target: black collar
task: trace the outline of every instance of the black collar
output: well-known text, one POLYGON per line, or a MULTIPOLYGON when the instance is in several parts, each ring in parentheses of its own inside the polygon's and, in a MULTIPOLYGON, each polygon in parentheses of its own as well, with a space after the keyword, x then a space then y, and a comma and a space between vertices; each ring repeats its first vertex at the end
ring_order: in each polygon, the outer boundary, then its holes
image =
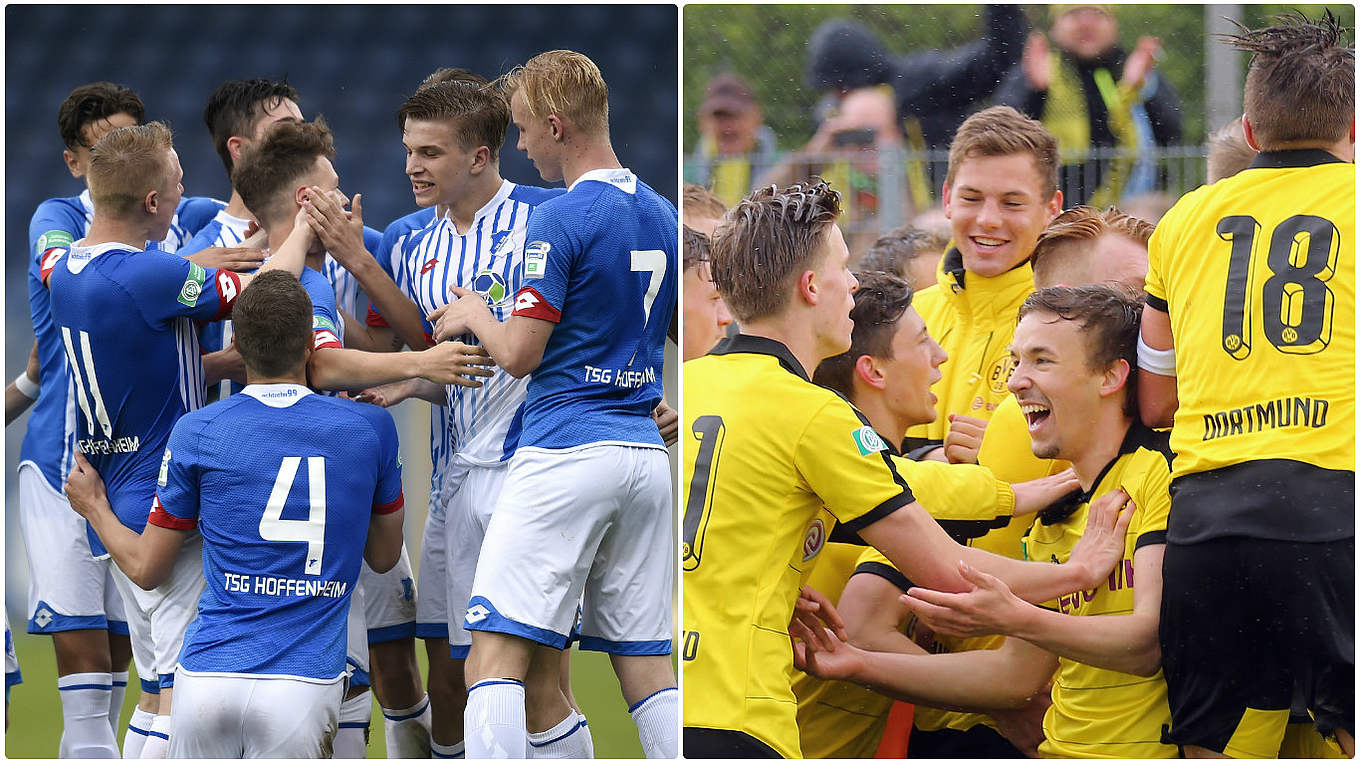
POLYGON ((1298 168, 1307 167, 1330 163, 1346 163, 1326 150, 1314 148, 1307 149, 1293 149, 1274 151, 1262 151, 1253 159, 1248 168, 1298 168))
POLYGON ((1082 505, 1090 503, 1101 483, 1116 463, 1123 457, 1136 451, 1140 448, 1146 448, 1161 451, 1166 455, 1167 441, 1167 434, 1154 431, 1135 420, 1129 427, 1117 453, 1102 469, 1093 482, 1090 490, 1072 492, 1038 513, 1039 520, 1045 525, 1051 525, 1067 519, 1082 505))
POLYGON ((713 349, 709 351, 709 355, 725 355, 739 353, 763 354, 775 357, 783 368, 805 381, 811 381, 790 350, 782 343, 772 339, 738 333, 738 334, 721 340, 713 349))

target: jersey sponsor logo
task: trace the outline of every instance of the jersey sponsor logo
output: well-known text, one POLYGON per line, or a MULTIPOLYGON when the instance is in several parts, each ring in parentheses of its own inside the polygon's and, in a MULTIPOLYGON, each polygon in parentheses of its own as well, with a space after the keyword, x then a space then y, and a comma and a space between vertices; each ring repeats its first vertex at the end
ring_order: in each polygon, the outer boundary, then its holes
POLYGON ((168 482, 168 466, 172 456, 171 450, 167 447, 165 450, 159 471, 157 483, 159 487, 165 487, 168 482))
POLYGON ((861 456, 865 456, 886 450, 887 446, 874 429, 867 425, 857 430, 853 431, 852 436, 857 446, 861 456))
POLYGON ((190 307, 196 306, 206 278, 205 269, 190 261, 190 267, 189 272, 178 296, 177 300, 184 305, 190 307))
POLYGON ((434 257, 425 262, 419 271, 420 274, 425 274, 434 269, 438 262, 438 257, 434 257))
POLYGON ((472 290, 478 293, 489 306, 496 306, 505 302, 509 293, 508 285, 500 274, 488 269, 484 269, 475 275, 472 282, 472 290))
POLYGON ((224 303, 232 303, 238 294, 237 287, 237 278, 231 272, 223 271, 218 274, 217 279, 218 288, 221 298, 224 303))
POLYGON ((546 273, 547 255, 551 248, 549 242, 539 241, 530 242, 525 248, 524 259, 524 277, 530 279, 542 279, 546 273))
POLYGON ((468 608, 465 614, 465 624, 474 624, 486 619, 491 613, 484 605, 478 604, 468 608))
POLYGON ((803 544, 803 561, 808 562, 818 555, 826 543, 827 533, 825 523, 819 518, 813 521, 806 532, 803 544))

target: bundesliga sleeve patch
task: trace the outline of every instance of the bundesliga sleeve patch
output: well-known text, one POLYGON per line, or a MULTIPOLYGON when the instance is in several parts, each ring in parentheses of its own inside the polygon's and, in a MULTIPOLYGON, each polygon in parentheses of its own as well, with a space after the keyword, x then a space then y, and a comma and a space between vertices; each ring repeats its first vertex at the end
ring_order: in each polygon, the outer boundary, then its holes
POLYGON ((176 300, 188 307, 195 307, 201 294, 206 277, 205 269, 190 261, 190 270, 176 300))
POLYGON ((530 317, 554 323, 561 322, 561 312, 549 304, 546 298, 532 287, 526 285, 522 287, 516 296, 513 315, 530 317))
POLYGON ((851 434, 861 456, 865 456, 886 450, 887 446, 881 438, 872 427, 866 425, 851 434))
POLYGON ((543 241, 535 241, 526 245, 524 253, 524 278, 529 279, 542 279, 546 274, 547 255, 551 248, 550 243, 543 241))
POLYGON ((69 233, 63 230, 53 230, 44 233, 39 237, 35 246, 35 250, 39 258, 41 279, 45 281, 57 264, 73 243, 73 238, 69 233))
POLYGON ((164 453, 162 462, 159 471, 157 483, 159 487, 165 487, 168 482, 168 468, 172 455, 171 450, 167 447, 164 453))

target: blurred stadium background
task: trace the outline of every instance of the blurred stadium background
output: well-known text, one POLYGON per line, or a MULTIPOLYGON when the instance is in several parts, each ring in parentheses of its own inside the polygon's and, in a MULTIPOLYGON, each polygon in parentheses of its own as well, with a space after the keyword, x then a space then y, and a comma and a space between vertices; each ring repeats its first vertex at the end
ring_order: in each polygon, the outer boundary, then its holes
MULTIPOLYGON (((588 54, 600 67, 610 87, 613 143, 622 163, 674 203, 677 199, 677 8, 673 6, 375 6, 371 5, 65 6, 10 5, 6 7, 6 202, 5 370, 9 379, 22 371, 33 340, 27 300, 27 226, 35 206, 49 197, 76 195, 84 188, 66 172, 55 122, 58 105, 75 85, 107 79, 133 88, 145 101, 148 117, 171 124, 184 170, 186 194, 227 199, 230 186, 201 118, 208 95, 225 79, 286 78, 301 94, 301 108, 308 119, 323 113, 337 137, 337 169, 346 193, 364 193, 365 222, 378 229, 414 209, 394 112, 427 74, 441 66, 462 66, 492 78, 545 49, 568 48, 588 54)), ((60 723, 52 648, 46 638, 24 634, 28 571, 15 507, 5 517, 5 599, 25 682, 13 690, 12 725, 4 746, 9 757, 55 757, 60 723)), ((575 656, 576 695, 589 718, 600 757, 642 756, 634 728, 604 656, 575 656)), ((429 488, 428 415, 423 402, 408 402, 393 410, 401 428, 407 500, 406 536, 412 559, 417 559, 429 488)), ((513 127, 501 154, 502 175, 515 182, 541 184, 531 165, 516 149, 513 127)), ((14 505, 16 466, 25 423, 23 417, 6 430, 6 505, 14 505)), ((383 757, 382 721, 376 705, 368 756, 383 757)), ((668 353, 667 388, 674 405, 675 363, 668 353)), ((123 723, 134 705, 135 692, 128 696, 123 723)))
MULTIPOLYGON (((849 19, 864 25, 893 56, 934 49, 948 50, 975 41, 984 33, 983 5, 690 5, 685 8, 682 82, 684 179, 692 182, 708 174, 703 160, 695 160, 700 137, 698 115, 712 77, 733 72, 746 81, 778 143, 773 160, 753 161, 752 176, 804 146, 817 129, 820 93, 808 85, 808 41, 819 24, 831 19, 849 19)), ((1355 5, 1285 5, 1105 4, 1118 24, 1119 47, 1131 52, 1140 36, 1159 37, 1163 48, 1156 70, 1174 89, 1181 105, 1182 141, 1178 146, 1144 150, 1140 157, 1158 169, 1154 186, 1134 202, 1129 191, 1119 200, 1131 212, 1154 221, 1178 195, 1203 183, 1206 137, 1241 114, 1241 81, 1248 59, 1216 41, 1215 34, 1234 31, 1230 18, 1253 28, 1265 25, 1270 17, 1297 9, 1315 18, 1327 7, 1348 27, 1354 28, 1355 5)), ((890 170, 898 183, 907 184, 910 165, 918 159, 943 165, 948 156, 944 149, 880 158, 880 183, 890 170)), ((1022 5, 1030 29, 1046 31, 1060 12, 1077 6, 1022 5)), ((866 235, 881 234, 912 217, 895 211, 864 222, 866 235)), ((847 233, 861 231, 852 211, 844 222, 847 233)), ((885 182, 880 211, 893 209, 885 182)), ((1115 152, 1094 150, 1088 155, 1109 160, 1115 152)), ((909 186, 898 190, 918 196, 919 189, 909 186)), ((926 224, 930 227, 942 221, 937 212, 926 224)), ((992 103, 983 100, 970 110, 978 110, 992 103)), ((929 199, 918 205, 918 213, 929 207, 929 199)), ((929 190, 938 197, 938 183, 929 190)))

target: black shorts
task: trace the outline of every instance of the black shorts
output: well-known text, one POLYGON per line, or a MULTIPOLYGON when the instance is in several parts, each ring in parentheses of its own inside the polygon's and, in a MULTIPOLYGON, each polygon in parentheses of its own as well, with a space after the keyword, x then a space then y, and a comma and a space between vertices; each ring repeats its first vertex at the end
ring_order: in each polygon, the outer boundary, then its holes
MULTIPOLYGON (((1223 752, 1249 711, 1288 711, 1297 692, 1314 716, 1319 730, 1327 735, 1338 728, 1354 733, 1354 539, 1309 543, 1230 536, 1189 545, 1167 544, 1164 561, 1160 637, 1173 726, 1163 741, 1223 752)), ((1249 721, 1263 719, 1257 713, 1249 721)))
POLYGON ((993 729, 985 725, 976 725, 965 731, 947 728, 933 731, 924 731, 914 728, 911 732, 907 750, 907 758, 1026 758, 1024 754, 993 729))
POLYGON ((761 741, 742 731, 686 727, 683 730, 682 756, 688 758, 782 758, 779 753, 761 741))

